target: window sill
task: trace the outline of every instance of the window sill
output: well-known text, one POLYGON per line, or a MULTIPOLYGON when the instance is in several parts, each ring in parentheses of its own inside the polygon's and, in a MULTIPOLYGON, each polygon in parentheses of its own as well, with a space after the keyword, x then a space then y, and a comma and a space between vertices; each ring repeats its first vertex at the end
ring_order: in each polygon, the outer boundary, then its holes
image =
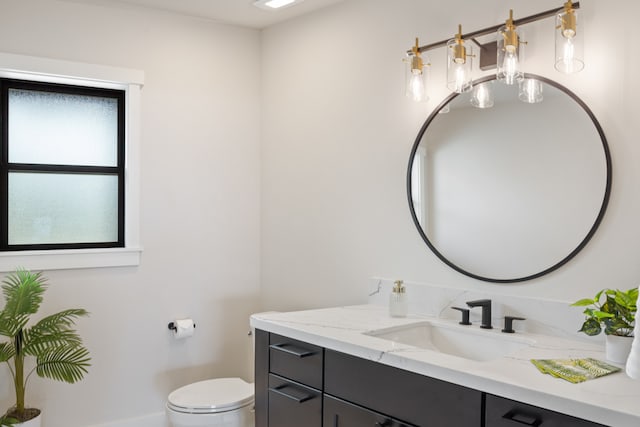
POLYGON ((106 249, 85 249, 61 250, 0 252, 0 272, 8 272, 13 271, 18 267, 36 271, 43 270, 74 269, 112 267, 135 266, 139 265, 142 248, 110 248, 106 249))

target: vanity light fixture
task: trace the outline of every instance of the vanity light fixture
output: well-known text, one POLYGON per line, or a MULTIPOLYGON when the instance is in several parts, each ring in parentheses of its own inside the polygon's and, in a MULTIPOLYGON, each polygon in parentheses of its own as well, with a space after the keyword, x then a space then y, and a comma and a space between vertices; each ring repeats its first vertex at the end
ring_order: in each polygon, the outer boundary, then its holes
POLYGON ((518 99, 526 103, 538 103, 543 101, 543 82, 538 79, 527 78, 519 81, 519 88, 518 99))
POLYGON ((412 52, 405 61, 407 65, 406 70, 406 96, 417 102, 426 102, 428 99, 427 92, 428 74, 429 64, 424 61, 419 50, 419 40, 417 37, 415 45, 412 49, 412 52))
POLYGON ((459 24, 458 31, 455 37, 447 42, 447 87, 451 90, 457 93, 462 93, 471 90, 472 86, 472 47, 469 42, 464 40, 462 34, 462 26, 459 24))
POLYGON ((488 82, 481 83, 474 86, 470 101, 470 102, 474 107, 484 109, 493 107, 494 103, 494 98, 492 86, 493 83, 490 81, 486 81, 488 82))
POLYGON ((295 4, 300 3, 305 0, 258 0, 252 4, 257 7, 262 9, 273 10, 280 9, 286 7, 292 6, 295 4))
POLYGON ((523 78, 523 72, 520 66, 522 62, 522 43, 516 26, 513 20, 513 10, 510 10, 509 17, 506 21, 505 25, 498 29, 497 40, 497 79, 503 83, 511 85, 517 82, 523 78))
POLYGON ((555 45, 555 67, 558 71, 569 74, 581 71, 584 67, 583 54, 583 28, 578 31, 577 20, 577 11, 575 10, 571 1, 567 1, 564 6, 564 10, 556 16, 555 45))
MULTIPOLYGON (((562 7, 545 11, 519 19, 513 19, 513 10, 505 23, 463 34, 460 27, 454 39, 441 41, 426 45, 413 47, 406 53, 412 61, 427 51, 447 46, 447 87, 454 92, 461 93, 471 89, 471 42, 479 47, 479 66, 482 71, 496 68, 497 79, 509 84, 514 84, 523 79, 524 74, 521 68, 524 55, 522 36, 519 29, 523 25, 551 17, 557 17, 556 33, 555 66, 557 70, 568 73, 580 71, 584 66, 583 58, 582 25, 578 26, 577 11, 580 7, 580 3, 567 0, 562 7), (498 36, 494 41, 482 43, 477 39, 497 32, 498 36)), ((417 100, 425 100, 415 97, 409 96, 417 100)))

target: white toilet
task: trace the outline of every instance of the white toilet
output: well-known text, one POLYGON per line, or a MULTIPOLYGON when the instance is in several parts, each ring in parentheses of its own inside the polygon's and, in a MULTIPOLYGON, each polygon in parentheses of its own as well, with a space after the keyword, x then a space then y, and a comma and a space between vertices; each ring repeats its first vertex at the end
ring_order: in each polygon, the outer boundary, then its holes
POLYGON ((174 391, 169 395, 166 407, 168 419, 173 427, 254 427, 254 384, 246 382, 239 378, 217 378, 189 384, 174 391))

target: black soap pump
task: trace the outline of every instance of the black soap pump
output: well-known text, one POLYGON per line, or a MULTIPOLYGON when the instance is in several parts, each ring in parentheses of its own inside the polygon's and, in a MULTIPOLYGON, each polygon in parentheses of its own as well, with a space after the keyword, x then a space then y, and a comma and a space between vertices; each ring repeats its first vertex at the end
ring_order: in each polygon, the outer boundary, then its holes
POLYGON ((401 279, 394 282, 394 286, 390 295, 389 308, 389 312, 390 316, 395 317, 406 317, 408 312, 408 303, 407 299, 406 290, 401 279))

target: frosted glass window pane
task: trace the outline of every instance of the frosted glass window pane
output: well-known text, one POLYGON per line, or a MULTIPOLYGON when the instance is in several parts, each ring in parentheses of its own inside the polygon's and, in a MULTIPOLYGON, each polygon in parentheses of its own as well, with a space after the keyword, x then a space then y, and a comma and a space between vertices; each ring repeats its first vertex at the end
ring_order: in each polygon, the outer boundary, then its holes
POLYGON ((9 182, 8 243, 12 245, 31 244, 80 243, 113 242, 118 241, 118 176, 106 175, 24 173, 9 173, 9 182))
POLYGON ((117 166, 117 124, 118 111, 117 99, 100 97, 17 89, 9 89, 9 161, 13 163, 24 163, 70 165, 107 166, 117 166))

